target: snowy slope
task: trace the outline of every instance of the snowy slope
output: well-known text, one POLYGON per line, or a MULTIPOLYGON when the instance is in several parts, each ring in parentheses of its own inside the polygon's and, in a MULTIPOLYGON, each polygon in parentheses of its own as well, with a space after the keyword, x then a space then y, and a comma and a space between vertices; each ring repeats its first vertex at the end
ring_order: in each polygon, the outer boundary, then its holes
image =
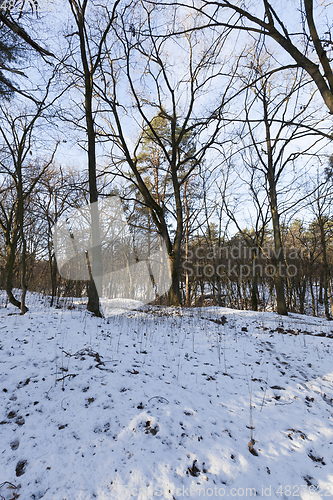
POLYGON ((333 325, 325 320, 297 315, 281 318, 272 313, 258 313, 214 307, 184 310, 153 307, 112 316, 107 320, 91 318, 84 310, 61 310, 41 305, 30 295, 30 311, 22 317, 10 306, 0 308, 0 498, 60 500, 120 499, 187 498, 259 497, 316 499, 333 496, 333 337, 333 325))

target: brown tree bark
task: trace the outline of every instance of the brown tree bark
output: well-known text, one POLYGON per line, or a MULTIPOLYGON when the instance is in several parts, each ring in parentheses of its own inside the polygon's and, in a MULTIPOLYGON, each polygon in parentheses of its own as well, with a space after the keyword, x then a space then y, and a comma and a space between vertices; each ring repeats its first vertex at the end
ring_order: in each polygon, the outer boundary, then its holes
POLYGON ((282 315, 288 315, 285 299, 284 286, 283 278, 280 271, 284 262, 283 257, 283 247, 281 239, 281 234, 278 210, 276 190, 276 186, 273 173, 269 166, 268 172, 269 190, 272 219, 274 242, 274 251, 273 264, 276 270, 275 272, 274 279, 277 303, 277 312, 282 315))
POLYGON ((332 312, 333 314, 333 310, 330 313, 330 308, 329 299, 332 305, 332 297, 329 288, 329 271, 327 259, 327 249, 325 229, 325 221, 322 216, 320 211, 319 202, 318 203, 318 207, 319 211, 318 218, 318 223, 320 232, 321 244, 322 248, 323 268, 323 279, 324 299, 325 315, 328 320, 332 320, 331 313, 332 312))
POLYGON ((8 298, 9 302, 16 307, 20 308, 20 301, 17 300, 13 294, 12 289, 13 289, 12 282, 13 273, 16 255, 16 244, 10 243, 6 244, 7 250, 5 266, 6 287, 6 291, 8 298))
POLYGON ((102 261, 100 241, 100 232, 98 206, 97 207, 98 197, 96 167, 96 139, 93 108, 93 97, 94 75, 99 64, 101 56, 101 49, 114 18, 115 14, 115 9, 119 2, 118 0, 114 3, 112 16, 100 40, 98 40, 98 51, 93 62, 90 55, 90 61, 86 50, 90 51, 89 44, 87 37, 87 25, 86 12, 88 0, 83 0, 82 4, 75 0, 68 0, 77 25, 80 47, 80 53, 83 70, 84 84, 85 108, 86 131, 88 144, 88 164, 90 204, 96 203, 96 206, 91 207, 91 225, 92 247, 91 253, 92 257, 90 278, 87 289, 88 299, 87 310, 97 317, 102 317, 99 301, 99 294, 102 288, 102 261), (99 293, 95 280, 99 285, 99 293))

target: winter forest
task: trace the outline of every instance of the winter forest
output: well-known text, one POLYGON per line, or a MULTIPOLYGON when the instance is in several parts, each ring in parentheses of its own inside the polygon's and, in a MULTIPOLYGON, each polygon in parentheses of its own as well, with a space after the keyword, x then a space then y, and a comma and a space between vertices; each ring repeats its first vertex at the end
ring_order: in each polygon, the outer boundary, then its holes
POLYGON ((9 302, 25 311, 26 290, 47 294, 54 305, 65 297, 88 297, 88 311, 101 315, 94 279, 70 280, 58 273, 51 228, 68 210, 119 195, 131 233, 148 232, 161 235, 166 246, 172 274, 171 289, 154 303, 186 306, 210 304, 241 309, 276 310, 283 315, 293 312, 333 316, 332 277, 332 223, 331 204, 333 164, 331 118, 333 99, 331 8, 330 2, 288 2, 288 10, 283 2, 260 2, 252 9, 235 2, 109 2, 101 3, 68 1, 60 5, 47 1, 42 4, 3 0, 1 7, 1 105, 0 288, 6 291, 9 302))
POLYGON ((323 0, 0 0, 0 395, 0 500, 97 500, 250 497, 318 499, 333 495, 333 376, 332 372, 333 304, 333 2, 323 0))

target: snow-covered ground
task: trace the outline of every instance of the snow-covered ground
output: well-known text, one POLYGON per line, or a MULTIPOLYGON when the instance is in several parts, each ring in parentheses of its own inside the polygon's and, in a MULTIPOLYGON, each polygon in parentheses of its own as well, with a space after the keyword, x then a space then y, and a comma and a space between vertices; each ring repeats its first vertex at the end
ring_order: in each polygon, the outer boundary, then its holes
POLYGON ((12 306, 0 307, 0 498, 27 500, 33 499, 58 500, 122 499, 243 498, 253 497, 318 499, 333 496, 333 324, 321 319, 297 315, 282 318, 273 313, 258 313, 214 307, 183 310, 148 306, 140 311, 133 310, 104 319, 91 318, 83 308, 74 310, 49 308, 30 295, 28 312, 24 317, 12 306))

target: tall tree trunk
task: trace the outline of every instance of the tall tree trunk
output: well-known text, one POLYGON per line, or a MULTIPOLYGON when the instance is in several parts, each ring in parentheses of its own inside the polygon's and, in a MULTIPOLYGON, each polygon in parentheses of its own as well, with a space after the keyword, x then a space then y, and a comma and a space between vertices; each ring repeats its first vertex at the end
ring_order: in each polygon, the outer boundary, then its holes
MULTIPOLYGON (((96 141, 92 106, 93 82, 93 70, 89 66, 86 49, 85 26, 85 12, 86 2, 83 8, 78 8, 76 12, 76 17, 80 42, 80 49, 84 75, 85 95, 85 108, 86 128, 88 144, 88 162, 89 184, 90 204, 97 203, 91 207, 91 226, 92 246, 91 255, 92 257, 90 278, 87 291, 88 297, 88 302, 87 309, 94 315, 100 317, 102 316, 99 303, 99 294, 94 277, 96 277, 99 285, 102 278, 102 265, 100 239, 99 217, 97 204, 98 198, 96 168, 96 141)), ((99 292, 101 293, 102 286, 98 286, 99 292)))
MULTIPOLYGON (((101 317, 102 316, 99 303, 99 293, 102 294, 102 260, 101 255, 100 234, 99 223, 98 206, 97 203, 91 207, 91 222, 92 244, 93 245, 91 253, 92 257, 92 261, 90 264, 90 279, 88 285, 88 301, 87 310, 97 317, 101 317)), ((96 203, 92 200, 94 196, 90 195, 90 199, 91 203, 96 203)))
POLYGON ((303 278, 300 287, 301 285, 300 294, 300 314, 305 314, 305 298, 307 285, 307 281, 306 278, 303 278))
MULTIPOLYGON (((323 276, 324 298, 324 302, 325 312, 326 318, 330 320, 331 318, 329 304, 329 273, 327 259, 327 252, 325 232, 324 221, 319 212, 318 221, 320 231, 323 259, 323 276)), ((331 295, 330 298, 331 300, 331 295)))
POLYGON ((275 252, 273 261, 275 266, 276 270, 274 277, 275 288, 276 292, 277 304, 277 310, 278 314, 283 315, 287 315, 287 309, 285 299, 283 278, 280 271, 282 267, 283 263, 283 247, 282 245, 279 218, 276 202, 276 192, 271 193, 271 208, 273 228, 274 240, 274 246, 275 252))
MULTIPOLYGON (((176 152, 173 147, 172 155, 171 170, 171 174, 174 192, 176 211, 176 219, 177 223, 173 247, 171 252, 169 254, 171 261, 171 268, 172 282, 170 290, 170 304, 176 306, 181 306, 180 279, 180 271, 181 249, 181 243, 183 235, 183 214, 181 198, 180 189, 176 165, 176 152)), ((175 143, 175 119, 172 122, 172 142, 175 143)))
POLYGON ((332 289, 330 280, 330 276, 328 276, 328 293, 330 302, 331 312, 332 317, 333 315, 333 300, 332 289))
POLYGON ((310 286, 311 297, 312 303, 312 312, 313 316, 316 316, 315 298, 315 297, 313 289, 313 284, 311 276, 309 280, 310 286))
POLYGON ((22 247, 22 262, 21 273, 22 271, 21 278, 21 286, 22 290, 21 297, 20 307, 22 314, 25 314, 28 310, 25 303, 26 295, 27 291, 26 274, 26 240, 22 229, 21 233, 22 247))
POLYGON ((258 278, 256 266, 257 256, 256 248, 252 253, 252 260, 253 264, 252 269, 252 277, 251 298, 251 304, 253 312, 258 310, 258 278))
POLYGON ((23 190, 22 173, 21 158, 20 156, 17 166, 18 188, 18 212, 19 232, 22 245, 22 251, 21 274, 21 290, 22 288, 20 307, 22 315, 29 311, 25 304, 26 294, 27 290, 26 275, 26 267, 27 269, 26 260, 26 240, 24 232, 24 205, 23 190))
POLYGON ((8 298, 9 302, 16 307, 20 308, 20 302, 14 296, 12 292, 12 280, 13 272, 15 261, 16 253, 15 255, 16 244, 11 243, 7 243, 6 247, 7 249, 5 268, 6 286, 6 291, 8 298))
MULTIPOLYGON (((187 194, 187 179, 184 184, 184 197, 185 219, 185 261, 187 262, 188 257, 189 243, 189 219, 188 221, 189 214, 187 194)), ((190 293, 189 276, 189 272, 186 265, 185 274, 185 306, 188 307, 190 306, 190 293)))
POLYGON ((169 254, 169 258, 171 270, 171 285, 169 293, 169 301, 170 305, 175 306, 180 306, 181 304, 180 284, 179 283, 180 279, 179 272, 179 267, 180 261, 179 256, 173 251, 169 254))
POLYGON ((273 163, 273 157, 271 147, 269 132, 269 126, 266 127, 268 156, 268 166, 267 173, 269 188, 270 210, 271 208, 274 242, 274 251, 273 264, 275 267, 274 281, 276 293, 277 309, 278 314, 282 315, 286 315, 288 314, 286 305, 283 279, 281 273, 281 269, 284 262, 283 255, 283 250, 277 202, 276 184, 275 173, 273 163))
POLYGON ((56 256, 52 255, 49 257, 50 261, 50 268, 51 288, 51 301, 50 306, 52 307, 56 296, 57 288, 57 270, 55 257, 56 256))
POLYGON ((269 191, 269 196, 272 219, 275 252, 273 260, 273 264, 275 267, 274 281, 276 293, 277 309, 278 314, 283 315, 288 315, 286 304, 284 290, 284 283, 281 273, 281 269, 284 261, 283 256, 283 249, 281 235, 278 209, 276 187, 277 180, 275 174, 275 169, 270 129, 271 123, 268 117, 268 105, 267 96, 265 95, 263 102, 267 152, 267 176, 269 191))
MULTIPOLYGON (((319 291, 317 295, 318 295, 318 302, 321 304, 323 304, 323 292, 322 294, 323 286, 323 273, 320 273, 319 282, 319 291)), ((318 282, 316 282, 317 284, 317 289, 318 287, 318 282)))

